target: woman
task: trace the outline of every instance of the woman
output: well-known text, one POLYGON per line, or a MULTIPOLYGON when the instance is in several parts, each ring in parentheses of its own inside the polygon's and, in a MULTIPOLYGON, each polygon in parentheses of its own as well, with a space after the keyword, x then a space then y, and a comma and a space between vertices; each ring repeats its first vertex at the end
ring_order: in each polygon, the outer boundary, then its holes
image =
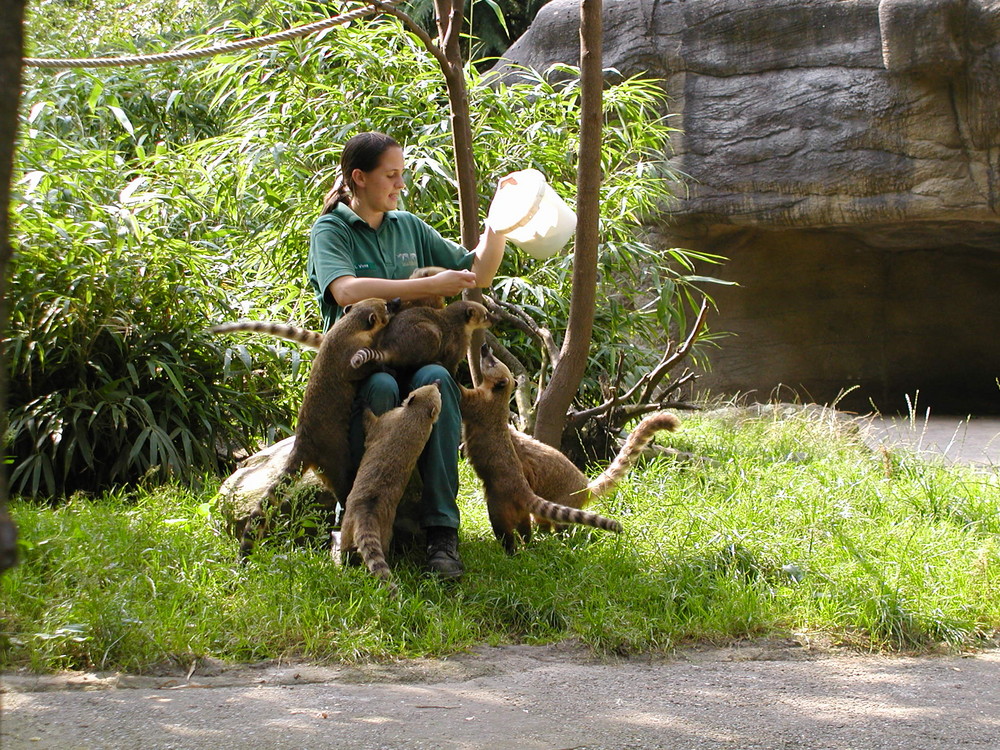
MULTIPOLYGON (((311 228, 308 276, 317 296, 326 329, 331 326, 346 306, 370 297, 407 300, 433 296, 452 297, 467 289, 489 287, 501 262, 506 238, 487 227, 477 248, 471 252, 444 238, 417 216, 397 209, 400 195, 405 186, 403 150, 397 142, 383 133, 369 132, 356 135, 345 144, 340 164, 342 177, 325 198, 323 212, 311 228), (450 269, 427 278, 409 279, 415 269, 432 265, 450 269)), ((398 405, 405 394, 422 385, 440 380, 443 408, 418 464, 423 484, 422 523, 427 535, 428 568, 444 578, 459 578, 464 571, 458 552, 458 450, 461 434, 458 387, 448 372, 438 365, 426 365, 402 383, 387 373, 377 373, 361 383, 352 416, 351 436, 352 462, 357 467, 363 452, 364 438, 360 415, 366 406, 379 415, 398 405)))

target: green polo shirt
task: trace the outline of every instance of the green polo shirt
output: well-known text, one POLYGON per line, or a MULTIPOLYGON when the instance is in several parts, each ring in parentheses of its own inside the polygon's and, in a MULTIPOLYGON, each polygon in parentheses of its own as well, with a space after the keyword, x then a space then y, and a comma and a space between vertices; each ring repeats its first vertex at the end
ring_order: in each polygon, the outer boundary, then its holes
POLYGON ((390 279, 406 279, 418 268, 435 265, 454 270, 470 270, 476 256, 459 245, 446 239, 417 216, 404 211, 388 211, 376 231, 342 202, 334 210, 319 217, 312 226, 307 267, 309 279, 320 306, 325 329, 329 329, 342 312, 327 290, 329 285, 335 279, 345 276, 390 279))

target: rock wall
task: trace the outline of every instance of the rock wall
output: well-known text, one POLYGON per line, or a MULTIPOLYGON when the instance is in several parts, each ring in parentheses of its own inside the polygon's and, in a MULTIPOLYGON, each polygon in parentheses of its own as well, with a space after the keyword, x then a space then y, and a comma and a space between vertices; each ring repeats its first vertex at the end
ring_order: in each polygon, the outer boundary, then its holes
MULTIPOLYGON (((780 384, 816 401, 829 402, 844 390, 859 385, 842 403, 862 410, 871 402, 886 410, 904 407, 906 393, 940 410, 1000 410, 1000 351, 991 332, 1000 328, 1000 0, 605 0, 605 65, 627 75, 642 73, 662 79, 683 132, 674 144, 673 166, 689 177, 656 226, 662 242, 721 254, 731 259, 718 274, 741 285, 715 294, 721 311, 712 326, 738 334, 725 340, 702 383, 719 392, 754 392, 765 398, 780 384)), ((507 62, 543 69, 556 62, 578 61, 578 1, 552 0, 504 58, 507 62)))

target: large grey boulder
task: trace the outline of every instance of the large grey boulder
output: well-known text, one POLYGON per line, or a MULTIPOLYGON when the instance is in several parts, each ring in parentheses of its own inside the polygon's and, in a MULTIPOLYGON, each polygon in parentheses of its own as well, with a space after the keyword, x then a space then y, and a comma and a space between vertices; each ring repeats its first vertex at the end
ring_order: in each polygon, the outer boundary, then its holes
MULTIPOLYGON (((663 79, 681 134, 674 142, 673 166, 689 177, 656 222, 662 242, 721 254, 731 259, 717 274, 740 283, 738 288, 714 291, 721 311, 713 326, 738 334, 724 341, 704 382, 716 390, 769 393, 782 384, 813 400, 830 401, 843 389, 860 386, 845 402, 862 409, 870 400, 887 409, 903 405, 905 393, 944 408, 1000 408, 1000 349, 985 332, 1000 329, 1000 34, 1000 0, 605 0, 604 65, 626 75, 642 73, 663 79)), ((552 0, 507 54, 504 62, 544 69, 555 62, 578 62, 578 0, 552 0)))

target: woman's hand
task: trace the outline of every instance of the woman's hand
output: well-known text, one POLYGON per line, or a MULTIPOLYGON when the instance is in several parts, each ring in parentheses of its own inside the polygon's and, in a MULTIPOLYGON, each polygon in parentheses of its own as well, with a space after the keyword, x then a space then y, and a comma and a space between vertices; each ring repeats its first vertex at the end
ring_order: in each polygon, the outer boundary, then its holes
POLYGON ((463 270, 446 270, 425 278, 426 288, 430 294, 446 297, 456 296, 467 289, 475 288, 477 284, 477 277, 474 272, 463 270))

